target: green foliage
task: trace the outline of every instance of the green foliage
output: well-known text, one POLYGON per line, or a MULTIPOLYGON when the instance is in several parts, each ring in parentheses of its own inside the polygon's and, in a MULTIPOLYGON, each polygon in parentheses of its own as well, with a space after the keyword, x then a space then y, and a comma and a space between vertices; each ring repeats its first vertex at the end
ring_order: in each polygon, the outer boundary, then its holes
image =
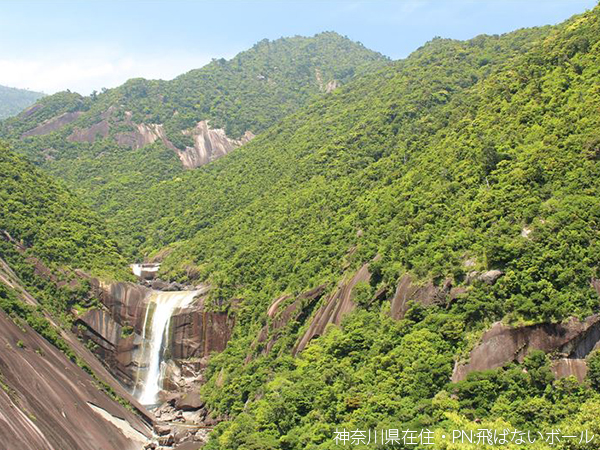
POLYGON ((6 87, 4 86, 0 86, 0 120, 17 114, 37 101, 44 96, 44 94, 27 90, 6 87))
POLYGON ((128 276, 126 262, 120 254, 116 243, 109 237, 104 225, 100 219, 59 183, 1 145, 0 150, 0 232, 2 236, 3 247, 8 248, 4 240, 8 238, 14 241, 13 246, 19 246, 26 255, 38 258, 51 269, 82 269, 99 276, 123 278, 128 276))
POLYGON ((223 128, 230 138, 239 138, 247 131, 258 134, 318 96, 326 93, 330 82, 344 84, 354 77, 387 63, 383 56, 333 32, 327 32, 308 38, 299 36, 272 41, 264 40, 230 60, 214 60, 204 67, 184 74, 171 81, 131 80, 119 87, 85 97, 66 91, 44 98, 30 111, 0 123, 0 135, 10 140, 12 148, 66 181, 71 189, 84 198, 107 219, 109 227, 129 253, 139 255, 139 249, 145 246, 145 223, 149 219, 137 211, 149 187, 156 187, 184 171, 176 153, 161 142, 132 151, 127 145, 117 146, 118 134, 135 130, 137 124, 162 124, 169 142, 182 150, 194 143, 191 135, 184 133, 194 128, 199 121, 208 120, 212 128, 223 128), (104 122, 109 125, 108 136, 93 143, 75 142, 69 139, 73 132, 104 122), (23 136, 27 132, 47 123, 58 125, 42 135, 23 136))
POLYGON ((598 240, 600 169, 595 154, 600 96, 597 90, 600 27, 599 8, 556 27, 520 31, 503 36, 481 37, 465 42, 436 39, 405 60, 358 80, 286 119, 228 157, 163 184, 150 192, 147 252, 169 245, 173 250, 161 267, 164 275, 186 281, 191 273, 214 284, 212 306, 222 309, 234 298, 238 330, 228 349, 212 361, 203 395, 216 414, 233 415, 235 419, 218 427, 210 448, 333 448, 330 439, 335 427, 357 428, 442 426, 449 415, 458 411, 462 420, 503 420, 526 429, 568 423, 595 393, 568 380, 555 382, 545 356, 535 352, 521 364, 474 375, 455 386, 447 386, 453 359, 468 348, 467 336, 496 320, 525 323, 553 322, 598 311, 598 297, 589 284, 600 266, 598 240), (371 311, 358 311, 339 329, 332 329, 312 343, 294 362, 283 359, 305 327, 288 328, 269 354, 244 362, 249 345, 273 299, 286 292, 301 292, 324 282, 335 284, 343 275, 378 256, 376 286, 360 285, 354 297, 371 311), (403 272, 438 283, 448 277, 461 286, 471 269, 463 263, 471 257, 479 270, 500 269, 504 275, 493 285, 477 281, 469 285, 467 293, 445 307, 413 305, 404 321, 394 325, 386 315, 386 306, 369 305, 367 293, 386 286, 391 292, 403 272), (441 402, 444 390, 457 397, 441 402))
POLYGON ((587 368, 588 366, 587 378, 590 384, 595 390, 600 391, 600 352, 594 351, 587 359, 587 368))
MULTIPOLYGON (((236 314, 236 331, 226 350, 211 359, 202 393, 213 413, 233 419, 218 426, 207 449, 329 449, 334 428, 445 428, 458 423, 475 429, 477 421, 529 430, 544 426, 598 428, 593 416, 600 401, 594 390, 569 380, 554 381, 546 355, 532 352, 522 363, 474 374, 459 383, 449 384, 454 361, 469 350, 473 338, 495 320, 517 323, 559 322, 571 316, 587 316, 598 311, 598 297, 590 285, 600 266, 599 141, 600 9, 595 9, 558 26, 519 31, 501 36, 483 36, 464 42, 436 38, 404 60, 355 79, 269 128, 281 115, 293 112, 281 96, 264 96, 282 87, 276 73, 238 69, 247 66, 244 54, 229 62, 221 60, 177 80, 178 88, 169 94, 166 83, 136 80, 92 99, 71 99, 90 111, 77 125, 88 124, 111 104, 123 104, 134 122, 162 123, 178 145, 177 132, 206 117, 235 136, 252 127, 265 130, 249 144, 202 169, 174 174, 172 153, 142 196, 130 174, 142 152, 121 153, 105 141, 88 147, 61 143, 56 160, 46 166, 65 173, 79 151, 85 154, 69 179, 89 178, 82 186, 98 208, 114 211, 121 236, 134 229, 129 245, 138 254, 171 250, 161 266, 161 276, 188 282, 208 281, 213 287, 207 307, 236 314), (265 312, 280 294, 304 292, 324 283, 331 287, 365 263, 374 261, 371 283, 359 283, 352 294, 359 308, 338 327, 331 326, 296 358, 289 356, 317 305, 306 305, 299 317, 284 325, 268 353, 251 346, 266 323, 265 312), (373 301, 376 292, 390 296, 404 273, 440 286, 447 278, 466 291, 449 303, 424 305, 412 302, 403 321, 391 320, 387 301, 373 301), (194 84, 218 74, 222 84, 208 83, 200 102, 184 84, 201 74, 194 84), (467 279, 471 270, 499 269, 503 275, 493 284, 467 279), (242 93, 230 96, 224 89, 236 73, 252 73, 242 93), (110 192, 125 193, 130 185, 126 208, 110 192), (106 172, 94 179, 103 161, 108 161, 106 172), (157 92, 164 92, 163 107, 156 106, 157 92), (240 107, 229 104, 229 99, 240 99, 240 107), (117 176, 114 186, 103 176, 117 176)), ((261 60, 282 46, 288 54, 287 40, 258 44, 249 54, 261 60)), ((42 140, 30 139, 20 144, 21 151, 41 157, 42 140)), ((292 66, 299 79, 307 79, 315 66, 292 66)), ((597 389, 597 363, 590 358, 590 384, 597 389)), ((9 120, 3 127, 6 133, 24 130, 9 120)), ((60 134, 48 137, 59 147, 60 134)), ((160 154, 160 147, 149 147, 147 152, 160 154)))

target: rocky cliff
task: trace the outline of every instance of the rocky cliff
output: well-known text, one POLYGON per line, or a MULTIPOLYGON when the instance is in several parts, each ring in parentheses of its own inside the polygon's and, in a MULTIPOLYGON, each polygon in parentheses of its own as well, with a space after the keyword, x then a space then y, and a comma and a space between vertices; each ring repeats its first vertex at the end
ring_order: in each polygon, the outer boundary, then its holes
MULTIPOLYGON (((255 135, 249 130, 239 139, 232 139, 226 135, 225 130, 217 128, 211 128, 206 120, 198 122, 195 127, 180 131, 185 136, 190 137, 193 141, 193 146, 186 146, 184 150, 176 147, 167 136, 163 124, 149 124, 143 123, 137 124, 132 121, 132 112, 126 111, 123 118, 119 118, 115 113, 116 109, 112 107, 101 115, 102 120, 92 125, 82 128, 76 126, 68 137, 68 141, 92 143, 100 139, 110 138, 120 146, 135 149, 139 149, 159 141, 166 147, 176 153, 183 166, 189 169, 199 167, 224 156, 236 148, 250 141, 255 135), (117 131, 124 128, 130 131, 117 131)), ((77 113, 67 113, 54 118, 23 134, 23 137, 44 135, 59 130, 77 119, 77 113)))
POLYGON ((586 373, 586 364, 584 358, 597 348, 600 341, 600 318, 597 314, 580 321, 574 318, 564 323, 553 324, 549 323, 518 327, 513 327, 497 322, 484 334, 479 343, 470 353, 468 361, 456 363, 452 378, 454 382, 462 380, 471 372, 497 368, 511 362, 522 362, 529 352, 533 350, 541 350, 554 356, 553 369, 556 376, 561 377, 573 376, 582 381, 586 373))
MULTIPOLYGON (((148 314, 153 313, 150 300, 153 290, 147 287, 132 283, 118 283, 106 284, 95 282, 95 289, 103 307, 89 310, 77 316, 76 327, 81 337, 95 345, 94 351, 116 378, 133 391, 139 381, 138 374, 139 369, 144 366, 142 351, 144 328, 148 314)), ((235 321, 225 313, 210 312, 205 310, 203 295, 207 293, 206 288, 200 290, 200 296, 191 306, 178 311, 172 316, 171 321, 167 353, 176 365, 193 360, 195 369, 203 366, 211 353, 223 351, 230 337, 235 321)), ((175 387, 177 383, 172 380, 166 384, 175 387)))
MULTIPOLYGON (((0 355, 0 431, 3 450, 37 450, 42 449, 57 450, 112 449, 116 450, 141 448, 151 435, 150 425, 154 418, 131 397, 100 363, 71 333, 63 330, 48 316, 48 322, 79 359, 80 363, 87 366, 87 371, 83 370, 22 320, 0 311, 0 344, 3 349, 0 355), (133 406, 133 412, 112 399, 100 389, 99 380, 133 406)), ((6 262, 0 259, 0 283, 11 291, 22 303, 38 308, 38 302, 27 291, 6 262)))

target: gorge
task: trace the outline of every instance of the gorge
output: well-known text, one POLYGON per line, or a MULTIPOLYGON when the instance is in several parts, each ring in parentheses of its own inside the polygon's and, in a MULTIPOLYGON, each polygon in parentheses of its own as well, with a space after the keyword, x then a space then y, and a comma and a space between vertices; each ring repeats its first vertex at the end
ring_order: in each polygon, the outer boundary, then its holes
MULTIPOLYGON (((331 437, 339 429, 430 429, 439 437, 455 429, 561 430, 580 436, 587 431, 600 433, 600 6, 557 25, 521 29, 501 35, 483 35, 464 41, 434 38, 403 60, 392 61, 336 33, 262 41, 230 60, 219 60, 170 81, 136 79, 88 97, 65 91, 44 98, 20 114, 0 124, 0 195, 0 447, 6 434, 9 449, 94 450, 186 449, 225 450, 338 450, 331 437)), ((570 441, 556 450, 592 450, 598 447, 570 441)), ((472 447, 444 442, 441 448, 468 450, 472 447)))

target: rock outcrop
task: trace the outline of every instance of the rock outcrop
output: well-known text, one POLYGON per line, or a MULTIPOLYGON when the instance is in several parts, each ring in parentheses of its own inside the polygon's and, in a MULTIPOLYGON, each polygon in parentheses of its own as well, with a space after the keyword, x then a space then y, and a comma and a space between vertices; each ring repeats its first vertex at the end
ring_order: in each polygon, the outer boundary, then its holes
POLYGON ((336 291, 330 296, 316 313, 309 327, 294 347, 293 354, 295 355, 304 350, 310 341, 312 339, 323 334, 327 325, 332 324, 339 325, 344 317, 353 311, 356 307, 352 294, 355 286, 360 282, 369 282, 371 278, 369 270, 369 265, 365 264, 360 269, 351 279, 341 283, 336 291))
MULTIPOLYGON (((138 373, 140 368, 145 366, 143 351, 144 339, 144 326, 148 317, 153 311, 152 295, 158 292, 147 287, 132 283, 122 283, 104 284, 97 281, 93 281, 97 296, 103 304, 104 309, 93 309, 77 316, 75 324, 79 334, 84 340, 93 342, 96 355, 102 360, 117 379, 131 390, 135 389, 139 380, 138 373)), ((173 380, 166 380, 166 384, 177 390, 179 384, 181 365, 193 360, 199 368, 204 367, 210 354, 224 350, 233 330, 234 319, 226 313, 204 311, 204 297, 209 289, 208 285, 199 289, 199 297, 188 307, 180 309, 173 314, 170 322, 167 353, 177 367, 169 372, 172 376, 173 380)))
POLYGON ((170 337, 172 358, 176 360, 183 360, 191 358, 199 359, 207 357, 214 352, 220 352, 224 350, 231 336, 235 320, 226 313, 205 311, 202 304, 193 308, 185 308, 172 316, 170 337))
POLYGON ((103 284, 95 282, 96 292, 100 300, 110 313, 113 320, 124 326, 132 326, 137 334, 143 334, 143 329, 149 296, 152 290, 144 286, 132 283, 123 282, 119 283, 103 284))
MULTIPOLYGON (((462 380, 471 372, 497 368, 514 361, 521 362, 531 350, 541 350, 547 353, 553 353, 566 356, 570 360, 583 360, 596 346, 600 340, 600 316, 594 315, 582 321, 572 319, 565 323, 559 324, 542 324, 519 327, 511 327, 498 322, 493 325, 483 336, 479 344, 471 351, 468 362, 456 363, 452 378, 454 382, 462 380)), ((579 378, 584 372, 581 366, 582 362, 568 361, 561 361, 555 366, 557 374, 571 373, 579 378)))
POLYGON ((16 325, 4 312, 0 312, 0 344, 3 350, 0 356, 0 370, 3 388, 0 392, 0 433, 2 437, 2 448, 8 450, 28 450, 51 449, 59 450, 112 449, 116 450, 139 449, 150 435, 150 429, 142 420, 100 391, 91 377, 27 325, 16 325), (91 405, 105 412, 106 416, 121 420, 123 429, 116 426, 111 420, 97 412, 91 405))
POLYGON ((210 128, 207 121, 200 121, 193 130, 188 130, 184 133, 194 138, 194 147, 186 147, 185 151, 175 149, 184 167, 189 168, 195 168, 206 164, 227 154, 236 148, 248 142, 254 138, 254 134, 248 131, 238 140, 232 139, 228 137, 223 129, 214 129, 210 128))
MULTIPOLYGON (((72 334, 62 329, 49 316, 45 317, 80 360, 85 362, 99 380, 108 385, 119 396, 130 402, 137 414, 123 407, 98 388, 98 382, 22 321, 17 325, 4 312, 0 311, 0 346, 4 349, 0 354, 0 435, 2 439, 2 448, 7 450, 50 449, 62 450, 79 449, 139 449, 151 434, 149 426, 153 421, 153 417, 141 407, 80 341, 72 334)), ((19 279, 6 262, 0 259, 0 282, 12 289, 22 301, 34 307, 38 306, 37 300, 27 292, 19 279)), ((101 326, 101 319, 96 323, 101 326)))
POLYGON ((251 345, 250 350, 246 358, 245 363, 251 362, 256 353, 264 354, 269 353, 281 336, 286 325, 291 321, 303 322, 310 313, 315 303, 322 297, 328 286, 324 284, 299 295, 290 301, 294 297, 286 294, 276 299, 270 306, 267 312, 269 320, 267 324, 263 327, 256 338, 251 345), (287 306, 283 307, 288 302, 287 306))
POLYGON ((71 112, 69 113, 65 113, 47 120, 41 124, 34 128, 22 134, 22 137, 36 136, 40 136, 45 135, 58 130, 71 123, 78 119, 83 113, 81 112, 71 112))
POLYGON ((443 282, 441 286, 437 286, 431 281, 424 283, 416 283, 411 275, 407 273, 400 278, 390 306, 390 314, 394 319, 399 320, 403 319, 410 307, 410 302, 414 302, 424 306, 437 305, 443 305, 466 293, 466 287, 459 286, 453 288, 452 281, 449 277, 443 282))
POLYGON ((562 358, 557 360, 553 361, 551 369, 557 379, 563 378, 567 378, 572 376, 576 378, 580 383, 584 381, 587 374, 587 364, 584 359, 562 358))
MULTIPOLYGON (((248 142, 256 136, 248 130, 240 139, 233 139, 228 137, 223 129, 214 129, 210 127, 207 121, 200 121, 194 128, 182 131, 182 133, 193 138, 194 145, 183 150, 175 146, 168 138, 162 124, 133 123, 131 112, 126 112, 124 119, 115 119, 115 109, 111 108, 101 115, 102 120, 85 128, 75 127, 69 137, 68 141, 93 143, 97 140, 109 137, 112 129, 124 126, 128 127, 131 131, 119 131, 114 134, 114 138, 118 145, 135 149, 139 149, 158 141, 177 154, 184 167, 192 169, 206 164, 227 154, 236 148, 248 142)), ((78 116, 62 115, 30 131, 28 135, 43 134, 56 130, 78 118, 78 116)), ((332 88, 328 84, 328 89, 332 88)))
POLYGON ((75 128, 71 134, 67 139, 72 142, 83 142, 92 143, 99 139, 102 139, 108 137, 110 129, 109 121, 105 119, 90 126, 86 128, 75 128))

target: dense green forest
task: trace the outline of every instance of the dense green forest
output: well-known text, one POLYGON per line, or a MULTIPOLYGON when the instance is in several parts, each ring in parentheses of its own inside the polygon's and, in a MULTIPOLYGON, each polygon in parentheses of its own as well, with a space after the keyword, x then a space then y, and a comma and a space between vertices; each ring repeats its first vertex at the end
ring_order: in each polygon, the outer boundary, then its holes
POLYGON ((118 139, 126 133, 135 133, 139 124, 163 124, 166 139, 180 150, 193 145, 193 138, 185 132, 202 120, 208 120, 211 127, 224 129, 228 137, 238 138, 247 131, 258 134, 318 96, 328 93, 328 83, 343 84, 355 77, 388 63, 383 56, 335 33, 327 32, 311 37, 296 37, 262 41, 228 61, 223 59, 215 60, 201 69, 193 70, 170 81, 134 79, 119 87, 86 97, 70 92, 63 92, 44 98, 31 111, 0 123, 0 136, 10 140, 12 149, 26 156, 52 174, 64 179, 70 188, 91 204, 95 210, 105 216, 111 229, 130 254, 134 254, 144 240, 143 230, 131 226, 146 220, 130 207, 146 195, 145 190, 184 171, 175 151, 160 141, 138 148, 132 148, 118 139), (94 129, 107 123, 106 135, 99 131, 93 143, 70 140, 74 130, 94 129), (55 123, 41 134, 27 132, 49 123, 55 123))
MULTIPOLYGON (((600 402, 594 388, 550 378, 548 356, 533 354, 522 364, 475 375, 455 385, 448 384, 455 359, 469 350, 485 328, 498 319, 514 324, 558 322, 572 316, 584 317, 598 311, 598 297, 589 284, 599 268, 599 106, 599 8, 554 27, 518 31, 502 36, 482 36, 466 42, 435 39, 404 60, 357 80, 286 119, 228 157, 155 187, 139 206, 147 218, 147 252, 172 246, 162 268, 163 275, 180 279, 207 279, 213 284, 212 307, 231 310, 237 317, 236 335, 224 353, 213 358, 203 394, 214 412, 234 419, 219 426, 210 449, 334 448, 331 436, 335 428, 477 427, 479 422, 529 430, 552 426, 593 429, 600 402), (307 327, 307 321, 290 323, 271 351, 246 360, 251 344, 266 321, 265 310, 282 293, 298 294, 326 282, 331 289, 339 279, 377 256, 371 283, 361 287, 358 312, 314 342, 297 358, 290 357, 293 344, 307 327), (448 278, 468 291, 450 304, 413 307, 402 322, 389 319, 389 299, 404 272, 437 284, 448 278), (498 269, 504 274, 497 283, 466 285, 468 271, 498 269)), ((568 443, 561 448, 589 448, 568 443)))
MULTIPOLYGON (((480 36, 465 42, 435 38, 404 60, 392 63, 334 34, 325 33, 323 47, 303 38, 265 41, 230 61, 219 61, 170 82, 132 81, 118 89, 84 98, 68 92, 43 100, 34 115, 4 122, 1 129, 17 150, 63 178, 103 213, 131 254, 162 257, 161 278, 213 285, 206 308, 228 311, 237 321, 228 349, 210 359, 202 396, 215 417, 230 419, 219 424, 206 448, 223 450, 316 449, 344 448, 332 440, 335 429, 432 429, 438 438, 454 429, 517 429, 535 434, 556 427, 566 434, 600 433, 600 356, 593 351, 588 358, 588 377, 582 385, 571 378, 556 380, 550 368, 555 355, 536 352, 498 369, 472 373, 460 382, 450 383, 455 362, 464 358, 494 321, 516 326, 555 323, 600 313, 600 301, 590 282, 600 277, 600 86, 600 10, 600 6, 560 25, 520 30, 500 36, 480 36), (21 133, 60 113, 85 112, 73 124, 90 125, 113 104, 125 105, 116 115, 131 111, 134 123, 164 123, 171 137, 206 117, 235 137, 250 129, 261 135, 222 159, 192 171, 181 171, 174 156, 157 143, 139 150, 124 149, 108 139, 89 144, 66 142, 72 125, 46 136, 20 139, 21 133), (357 308, 338 326, 330 326, 295 357, 292 352, 317 310, 340 283, 368 263, 372 276, 352 291, 357 308), (407 274, 423 285, 452 283, 462 294, 425 305, 413 301, 401 321, 390 317, 390 303, 400 279, 407 274), (324 284, 326 293, 315 302, 302 302, 299 313, 276 330, 273 324, 281 318, 265 314, 276 299, 287 293, 286 306, 303 293, 324 284), (334 57, 339 45, 351 47, 341 66, 306 63, 282 65, 294 51, 311 55, 317 48, 334 57), (244 73, 252 74, 232 97, 206 80, 236 80, 244 73), (321 80, 341 80, 345 85, 324 96, 313 72, 318 66, 321 80), (501 275, 494 284, 472 279, 471 273, 493 270, 501 275), (294 90, 277 71, 290 72, 305 89, 294 90), (273 341, 271 349, 257 339, 263 329, 273 341), (200 102, 193 87, 206 81, 200 102)), ((1 227, 45 260, 91 271, 119 267, 119 250, 100 221, 61 186, 4 149, 1 227), (28 208, 46 212, 37 220, 28 208), (32 179, 48 184, 41 189, 32 179)), ((554 449, 595 449, 597 444, 563 439, 554 449)), ((538 438, 535 444, 509 444, 507 448, 550 448, 538 438)), ((443 442, 440 449, 482 448, 443 442)))
MULTIPOLYGON (((108 280, 132 278, 126 260, 122 255, 116 243, 109 235, 101 218, 67 190, 65 186, 8 149, 0 145, 0 258, 7 262, 31 292, 48 310, 68 323, 70 319, 69 314, 72 307, 90 300, 89 283, 77 274, 76 270, 82 270, 87 274, 108 280)), ((24 317, 29 317, 29 311, 23 310, 24 317)))
POLYGON ((16 115, 39 100, 44 94, 27 90, 0 86, 0 120, 16 115))

